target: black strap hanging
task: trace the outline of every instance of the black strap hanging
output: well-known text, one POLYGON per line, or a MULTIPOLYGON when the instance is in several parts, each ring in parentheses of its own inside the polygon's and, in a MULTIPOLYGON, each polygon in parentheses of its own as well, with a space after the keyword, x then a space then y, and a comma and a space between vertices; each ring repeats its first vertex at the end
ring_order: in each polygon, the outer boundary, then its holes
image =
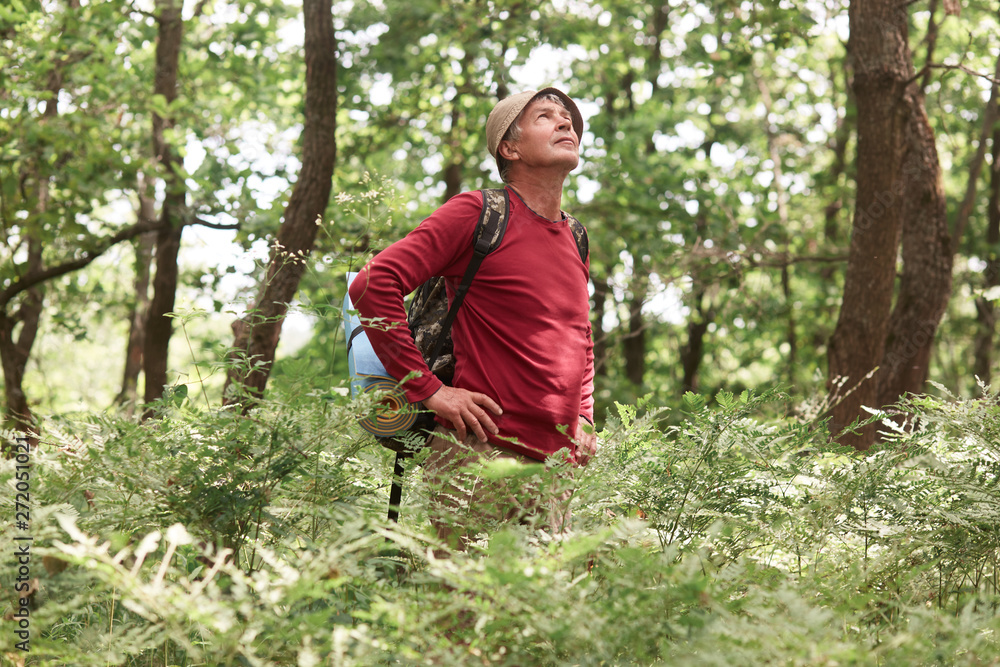
MULTIPOLYGON (((428 360, 428 367, 432 369, 440 354, 446 338, 476 274, 486 256, 498 247, 505 233, 509 212, 509 194, 505 188, 491 191, 482 191, 483 202, 480 216, 473 238, 473 254, 447 313, 442 323, 442 328, 428 360), (502 193, 502 198, 497 198, 497 193, 502 193)), ((402 493, 402 477, 405 471, 403 462, 409 455, 406 451, 396 451, 387 518, 391 522, 397 522, 402 493)))

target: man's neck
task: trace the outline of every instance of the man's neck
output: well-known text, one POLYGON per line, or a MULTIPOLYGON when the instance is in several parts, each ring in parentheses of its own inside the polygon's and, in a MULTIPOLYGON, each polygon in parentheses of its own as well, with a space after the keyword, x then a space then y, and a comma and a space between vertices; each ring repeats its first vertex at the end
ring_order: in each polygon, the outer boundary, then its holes
POLYGON ((537 214, 549 220, 558 220, 562 217, 561 200, 563 185, 565 175, 550 178, 538 177, 524 177, 511 175, 507 183, 521 198, 528 207, 537 214))

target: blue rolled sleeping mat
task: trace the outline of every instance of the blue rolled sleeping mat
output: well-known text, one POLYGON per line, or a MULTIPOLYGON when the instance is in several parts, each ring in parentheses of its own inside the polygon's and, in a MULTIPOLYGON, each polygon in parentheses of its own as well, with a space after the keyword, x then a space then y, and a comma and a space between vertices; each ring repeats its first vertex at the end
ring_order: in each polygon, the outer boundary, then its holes
MULTIPOLYGON (((347 344, 352 397, 371 392, 384 392, 381 402, 382 407, 373 414, 359 420, 360 426, 377 437, 390 438, 410 429, 415 423, 420 412, 420 406, 408 402, 396 379, 390 376, 376 355, 348 294, 344 298, 343 319, 347 344)), ((347 282, 349 286, 358 273, 352 272, 347 274, 347 282)))

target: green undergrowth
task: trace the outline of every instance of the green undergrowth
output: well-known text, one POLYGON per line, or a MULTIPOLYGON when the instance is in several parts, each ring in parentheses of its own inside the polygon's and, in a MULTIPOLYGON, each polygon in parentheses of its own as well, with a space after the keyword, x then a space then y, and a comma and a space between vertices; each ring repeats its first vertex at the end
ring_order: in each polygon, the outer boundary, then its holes
MULTIPOLYGON (((768 416, 788 398, 776 392, 688 396, 676 415, 644 405, 620 406, 604 422, 597 459, 572 475, 572 531, 559 537, 530 525, 485 525, 468 553, 443 553, 427 521, 428 493, 418 455, 407 468, 401 521, 390 525, 384 517, 393 456, 356 427, 356 418, 372 408, 371 399, 352 401, 342 394, 277 389, 250 414, 197 408, 175 392, 156 418, 143 423, 109 414, 45 423, 41 442, 31 455, 30 653, 20 652, 10 623, 0 635, 0 654, 35 665, 815 665, 1000 665, 998 559, 1000 548, 1000 413, 995 394, 980 400, 923 397, 901 404, 897 415, 874 414, 886 432, 880 446, 858 453, 831 445, 822 421, 768 416)), ((554 461, 547 467, 493 466, 479 472, 534 484, 567 483, 566 468, 554 461)), ((18 566, 7 548, 0 577, 7 620, 20 606, 13 593, 18 566)), ((15 460, 0 468, 0 481, 15 495, 15 460)), ((14 544, 15 526, 4 525, 4 544, 14 544)))

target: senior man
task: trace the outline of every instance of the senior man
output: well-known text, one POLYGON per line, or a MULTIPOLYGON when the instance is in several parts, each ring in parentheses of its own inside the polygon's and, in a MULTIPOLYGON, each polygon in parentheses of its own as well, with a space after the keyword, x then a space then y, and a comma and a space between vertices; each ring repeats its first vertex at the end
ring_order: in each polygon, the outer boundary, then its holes
POLYGON ((555 87, 508 96, 493 108, 486 123, 487 145, 511 196, 507 229, 499 247, 486 258, 476 275, 452 326, 456 372, 450 387, 431 373, 405 326, 404 297, 432 276, 445 276, 452 295, 472 256, 472 236, 483 206, 481 192, 467 192, 453 197, 404 238, 374 256, 350 287, 351 298, 363 321, 380 323, 365 330, 388 373, 399 379, 414 374, 403 386, 409 401, 420 402, 436 415, 437 429, 427 444, 432 451, 424 465, 441 486, 434 505, 442 512, 432 517, 440 538, 461 549, 474 534, 474 525, 455 531, 456 516, 511 520, 544 514, 540 521, 553 531, 561 531, 566 517, 566 494, 551 496, 545 488, 531 487, 534 498, 523 497, 503 486, 488 489, 480 477, 455 474, 472 461, 498 457, 537 463, 566 448, 572 462, 583 466, 597 449, 593 425, 593 357, 588 287, 589 257, 582 258, 568 218, 561 208, 564 180, 578 164, 583 121, 575 102, 555 87))

